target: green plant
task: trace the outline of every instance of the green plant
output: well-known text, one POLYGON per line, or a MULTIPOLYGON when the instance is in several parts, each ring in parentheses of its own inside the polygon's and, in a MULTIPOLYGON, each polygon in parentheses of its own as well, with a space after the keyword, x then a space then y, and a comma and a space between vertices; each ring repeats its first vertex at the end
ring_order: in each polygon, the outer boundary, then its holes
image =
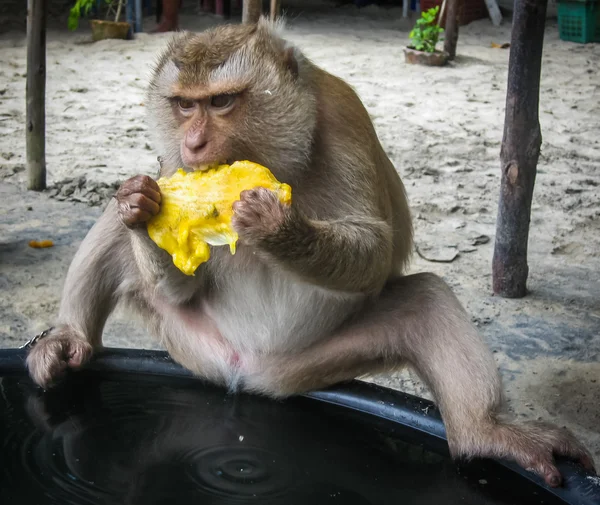
POLYGON ((437 42, 441 40, 440 36, 445 31, 436 23, 435 19, 439 11, 439 6, 437 6, 421 13, 421 17, 417 20, 415 26, 409 35, 415 50, 427 52, 435 52, 437 42))
MULTIPOLYGON (((96 4, 97 0, 76 0, 76 2, 70 11, 68 22, 68 30, 76 30, 78 27, 80 18, 82 14, 86 16, 88 15, 92 7, 96 4)), ((114 13, 114 21, 117 22, 121 15, 123 5, 126 0, 104 0, 106 4, 107 8, 106 18, 108 18, 111 13, 114 13)))

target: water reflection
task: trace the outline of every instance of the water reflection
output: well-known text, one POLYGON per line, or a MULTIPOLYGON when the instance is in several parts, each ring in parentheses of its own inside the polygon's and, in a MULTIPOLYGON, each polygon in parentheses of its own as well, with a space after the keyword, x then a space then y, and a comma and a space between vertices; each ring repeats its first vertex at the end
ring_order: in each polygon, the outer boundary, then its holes
POLYGON ((413 432, 384 423, 373 424, 347 417, 345 411, 314 401, 302 399, 281 403, 250 396, 227 396, 222 391, 187 379, 110 376, 82 372, 54 393, 41 393, 24 378, 3 377, 0 401, 0 430, 4 435, 0 455, 0 491, 10 504, 68 504, 219 504, 314 505, 340 503, 345 505, 438 503, 449 504, 540 503, 533 495, 523 496, 524 502, 509 496, 492 502, 485 495, 507 487, 495 477, 485 484, 468 482, 443 453, 434 452, 409 439, 413 432))

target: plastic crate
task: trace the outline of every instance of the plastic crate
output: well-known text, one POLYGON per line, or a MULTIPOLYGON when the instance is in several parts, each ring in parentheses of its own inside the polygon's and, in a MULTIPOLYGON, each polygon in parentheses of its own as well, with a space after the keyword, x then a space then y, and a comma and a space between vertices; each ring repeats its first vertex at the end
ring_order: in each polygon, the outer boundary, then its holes
POLYGON ((558 16, 559 34, 561 40, 582 43, 586 43, 598 41, 598 10, 598 6, 597 2, 588 0, 580 1, 575 0, 563 1, 558 2, 558 16))
MULTIPOLYGON (((466 25, 473 21, 480 19, 487 18, 488 14, 487 8, 484 0, 464 0, 460 8, 459 19, 459 25, 466 25)), ((438 5, 441 10, 442 0, 420 0, 420 9, 422 13, 438 5)), ((440 23, 440 27, 445 27, 445 21, 447 9, 447 4, 446 7, 446 11, 443 18, 440 23)))

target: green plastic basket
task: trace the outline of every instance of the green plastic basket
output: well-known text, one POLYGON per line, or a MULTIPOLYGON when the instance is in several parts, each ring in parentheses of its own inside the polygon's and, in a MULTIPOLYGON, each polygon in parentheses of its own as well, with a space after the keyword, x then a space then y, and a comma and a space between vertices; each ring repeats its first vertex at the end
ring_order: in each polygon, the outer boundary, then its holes
POLYGON ((585 43, 600 41, 600 24, 598 21, 598 3, 594 0, 586 0, 582 1, 572 0, 558 1, 558 16, 559 32, 561 40, 585 43))

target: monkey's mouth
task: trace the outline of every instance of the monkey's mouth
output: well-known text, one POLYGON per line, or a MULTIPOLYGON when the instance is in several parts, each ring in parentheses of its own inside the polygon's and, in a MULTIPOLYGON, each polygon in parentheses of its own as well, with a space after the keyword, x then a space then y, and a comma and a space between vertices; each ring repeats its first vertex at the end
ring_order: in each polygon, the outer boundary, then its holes
POLYGON ((213 162, 200 164, 190 167, 192 172, 193 171, 202 171, 202 172, 210 170, 215 168, 222 164, 230 164, 232 163, 228 160, 223 159, 218 161, 213 162))

